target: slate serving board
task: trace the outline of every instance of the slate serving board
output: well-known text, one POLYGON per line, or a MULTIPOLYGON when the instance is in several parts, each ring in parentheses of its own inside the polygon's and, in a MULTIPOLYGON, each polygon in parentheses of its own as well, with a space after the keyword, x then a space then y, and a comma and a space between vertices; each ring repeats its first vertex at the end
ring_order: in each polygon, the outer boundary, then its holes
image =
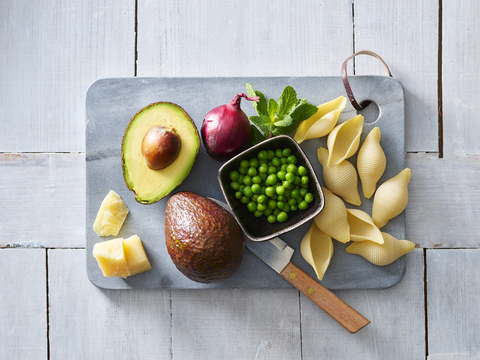
MULTIPOLYGON (((124 182, 121 163, 121 146, 124 132, 131 119, 141 108, 158 101, 166 101, 178 104, 192 117, 199 131, 205 114, 215 107, 229 102, 238 93, 246 92, 245 83, 250 82, 254 88, 263 92, 267 98, 278 98, 285 86, 290 85, 295 89, 299 98, 307 98, 310 103, 318 105, 346 94, 340 77, 293 77, 239 78, 119 78, 98 80, 89 87, 86 99, 86 258, 88 279, 97 287, 113 289, 194 289, 217 288, 237 289, 270 288, 291 288, 290 284, 246 249, 241 267, 231 278, 217 284, 202 284, 191 281, 175 268, 166 250, 164 234, 164 212, 169 196, 152 205, 142 205, 135 201, 133 192, 129 191, 124 182), (137 233, 141 239, 153 267, 151 271, 124 279, 104 277, 92 253, 94 244, 115 237, 98 237, 92 228, 99 206, 109 190, 114 190, 123 198, 130 212, 118 236, 125 238, 137 233)), ((372 128, 378 126, 381 130, 381 144, 387 156, 387 168, 379 184, 404 170, 405 153, 404 95, 402 85, 395 79, 378 76, 350 76, 350 83, 358 102, 371 99, 374 103, 365 110, 365 123, 361 143, 372 128)), ((352 255, 345 252, 347 245, 334 240, 334 253, 329 267, 321 283, 329 289, 374 289, 387 288, 396 284, 403 278, 406 268, 404 256, 388 266, 381 267, 373 265, 358 255, 352 255)), ((209 157, 202 144, 195 164, 187 178, 172 194, 179 191, 193 191, 203 195, 225 201, 217 181, 217 172, 221 165, 209 157)), ((303 259, 299 250, 301 239, 311 225, 311 221, 281 237, 296 250, 292 261, 316 279, 314 271, 303 259)), ((308 140, 301 144, 312 164, 322 185, 322 169, 315 154, 319 146, 326 147, 326 138, 308 140)), ((405 239, 405 214, 402 213, 381 229, 400 239, 405 239)), ((341 114, 338 123, 346 121, 357 114, 350 103, 341 114)), ((347 205, 352 208, 359 208, 371 214, 371 200, 365 200, 362 196, 362 205, 358 207, 347 205)), ((242 100, 242 108, 249 117, 256 112, 248 101, 242 100)), ((349 159, 356 165, 356 157, 349 159)))

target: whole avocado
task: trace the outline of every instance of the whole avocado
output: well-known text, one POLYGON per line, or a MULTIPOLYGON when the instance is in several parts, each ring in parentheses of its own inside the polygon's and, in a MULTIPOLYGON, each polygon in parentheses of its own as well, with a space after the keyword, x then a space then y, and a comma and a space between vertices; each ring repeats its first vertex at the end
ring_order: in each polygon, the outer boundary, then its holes
POLYGON ((183 191, 171 196, 167 203, 165 214, 165 234, 167 250, 176 268, 191 280, 202 283, 213 283, 222 281, 234 274, 242 262, 244 249, 243 235, 240 228, 231 214, 214 201, 196 193, 183 191))

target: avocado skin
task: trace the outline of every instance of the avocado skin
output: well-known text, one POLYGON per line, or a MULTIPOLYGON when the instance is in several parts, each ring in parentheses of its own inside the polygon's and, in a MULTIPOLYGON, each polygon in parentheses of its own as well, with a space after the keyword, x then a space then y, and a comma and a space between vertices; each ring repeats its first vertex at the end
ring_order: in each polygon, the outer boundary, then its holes
POLYGON ((233 217, 229 212, 212 200, 193 192, 184 191, 175 194, 168 199, 165 215, 165 234, 167 250, 173 262, 179 271, 191 280, 202 283, 213 283, 222 281, 234 274, 242 262, 244 249, 243 235, 240 228, 233 217))

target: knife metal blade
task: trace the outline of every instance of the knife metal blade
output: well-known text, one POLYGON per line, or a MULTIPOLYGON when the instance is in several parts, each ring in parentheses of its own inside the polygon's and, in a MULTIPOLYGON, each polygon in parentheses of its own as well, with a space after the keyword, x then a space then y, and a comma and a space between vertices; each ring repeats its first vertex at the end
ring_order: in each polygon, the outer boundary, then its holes
MULTIPOLYGON (((244 242, 246 247, 300 291, 347 330, 351 333, 355 333, 371 322, 331 292, 290 261, 295 250, 278 237, 267 241, 257 242, 252 241, 244 236, 244 242)), ((227 204, 216 199, 212 199, 231 213, 232 212, 227 204)))

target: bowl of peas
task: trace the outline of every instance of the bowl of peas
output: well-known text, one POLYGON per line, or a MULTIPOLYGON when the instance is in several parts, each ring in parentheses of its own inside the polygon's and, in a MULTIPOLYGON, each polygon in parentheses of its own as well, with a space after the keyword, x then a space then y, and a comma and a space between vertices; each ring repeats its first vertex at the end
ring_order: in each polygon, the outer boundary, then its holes
POLYGON ((248 238, 254 241, 263 241, 271 239, 298 227, 315 217, 324 208, 324 197, 321 186, 313 169, 306 155, 296 141, 289 136, 281 135, 266 140, 245 150, 222 165, 218 172, 218 180, 223 194, 233 214, 242 230, 248 238))

